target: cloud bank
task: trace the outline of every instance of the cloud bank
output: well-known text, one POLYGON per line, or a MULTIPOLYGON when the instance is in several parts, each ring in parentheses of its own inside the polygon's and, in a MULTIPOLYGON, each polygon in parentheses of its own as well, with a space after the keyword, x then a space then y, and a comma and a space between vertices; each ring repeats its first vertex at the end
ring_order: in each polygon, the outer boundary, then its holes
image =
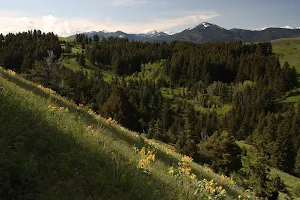
MULTIPOLYGON (((167 18, 149 20, 145 22, 122 22, 113 20, 108 17, 105 19, 100 20, 96 20, 80 18, 73 18, 69 19, 61 18, 51 15, 44 16, 26 17, 15 16, 11 13, 9 14, 3 15, 3 12, 0 12, 0 32, 4 34, 20 32, 36 29, 40 30, 44 32, 53 32, 61 36, 67 36, 78 33, 82 32, 93 31, 105 30, 110 31, 117 31, 119 30, 130 33, 137 33, 142 32, 146 30, 156 30, 167 31, 171 32, 177 27, 187 26, 191 26, 211 19, 219 15, 214 12, 193 12, 185 13, 174 16, 167 18)), ((114 2, 123 2, 125 1, 130 2, 134 2, 137 0, 117 0, 114 2)))

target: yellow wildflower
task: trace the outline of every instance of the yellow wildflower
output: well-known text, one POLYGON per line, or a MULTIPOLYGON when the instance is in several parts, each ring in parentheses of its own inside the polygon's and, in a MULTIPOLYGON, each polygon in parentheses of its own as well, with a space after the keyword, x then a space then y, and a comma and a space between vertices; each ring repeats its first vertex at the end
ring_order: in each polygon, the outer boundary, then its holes
POLYGON ((190 162, 194 159, 188 156, 184 155, 181 160, 185 162, 190 162))
POLYGON ((152 154, 149 156, 152 161, 154 162, 155 160, 155 154, 152 154))
POLYGON ((16 75, 16 72, 12 71, 14 70, 8 69, 8 72, 14 76, 16 75))
POLYGON ((144 168, 145 167, 145 163, 144 162, 140 162, 140 168, 144 168))
POLYGON ((168 174, 174 174, 174 172, 175 172, 173 167, 172 166, 169 170, 168 174))
POLYGON ((185 171, 186 175, 190 175, 191 171, 191 168, 185 168, 185 171))
POLYGON ((224 188, 221 192, 221 195, 225 195, 226 194, 226 190, 224 188))
POLYGON ((140 152, 140 154, 145 155, 146 153, 145 147, 143 147, 140 152))
POLYGON ((241 199, 243 197, 240 195, 239 194, 238 199, 241 199))
POLYGON ((188 177, 192 180, 196 179, 196 175, 194 174, 193 174, 188 177))

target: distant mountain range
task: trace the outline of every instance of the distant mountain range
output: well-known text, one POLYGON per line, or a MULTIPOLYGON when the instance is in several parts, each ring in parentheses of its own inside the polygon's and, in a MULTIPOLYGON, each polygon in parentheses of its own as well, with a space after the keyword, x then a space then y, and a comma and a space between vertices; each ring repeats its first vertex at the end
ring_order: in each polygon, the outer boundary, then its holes
MULTIPOLYGON (((97 34, 100 38, 105 37, 111 37, 128 38, 129 40, 142 41, 157 42, 161 42, 165 41, 168 42, 176 40, 181 41, 186 41, 195 43, 216 42, 228 42, 232 41, 253 42, 260 42, 283 38, 294 37, 300 36, 300 28, 283 27, 283 28, 270 27, 263 30, 252 30, 238 29, 234 28, 229 30, 221 27, 215 24, 204 22, 193 28, 186 29, 181 32, 173 34, 169 34, 164 32, 158 31, 152 31, 147 33, 131 34, 120 31, 115 32, 99 31, 88 32, 84 33, 89 37, 92 37, 97 34)), ((73 35, 68 38, 75 38, 77 35, 73 35)))

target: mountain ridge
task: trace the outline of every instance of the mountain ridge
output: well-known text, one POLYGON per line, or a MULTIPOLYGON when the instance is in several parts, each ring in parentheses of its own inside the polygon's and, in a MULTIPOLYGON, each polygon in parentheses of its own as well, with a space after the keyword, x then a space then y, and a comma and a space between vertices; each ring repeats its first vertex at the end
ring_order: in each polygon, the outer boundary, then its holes
MULTIPOLYGON (((97 34, 100 38, 105 37, 105 38, 110 37, 126 38, 130 40, 140 41, 145 42, 169 42, 177 40, 178 41, 184 41, 196 43, 215 42, 229 42, 233 41, 252 42, 261 42, 284 38, 295 37, 300 36, 300 27, 294 28, 289 26, 279 27, 271 27, 260 30, 253 30, 243 29, 237 28, 227 29, 212 23, 204 22, 195 26, 173 34, 171 34, 158 30, 148 31, 145 33, 126 33, 122 31, 110 32, 104 30, 100 31, 94 31, 82 33, 90 37, 92 37, 97 34)), ((72 35, 67 38, 75 39, 77 35, 72 35)))

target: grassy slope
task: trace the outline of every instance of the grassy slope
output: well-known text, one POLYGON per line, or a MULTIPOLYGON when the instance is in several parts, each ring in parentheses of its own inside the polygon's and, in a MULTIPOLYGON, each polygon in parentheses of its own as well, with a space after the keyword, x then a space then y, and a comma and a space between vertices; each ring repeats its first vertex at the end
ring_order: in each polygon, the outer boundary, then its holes
POLYGON ((81 71, 81 70, 88 73, 90 75, 92 71, 89 69, 87 69, 83 67, 80 65, 79 64, 76 60, 75 58, 65 58, 63 62, 63 65, 68 68, 74 71, 81 71))
POLYGON ((300 37, 296 37, 298 38, 289 38, 276 40, 272 41, 273 49, 274 53, 278 54, 281 64, 282 64, 286 61, 288 61, 292 67, 294 65, 298 73, 300 73, 300 37))
MULTIPOLYGON (((0 153, 1 183, 7 183, 1 189, 1 199, 13 199, 17 197, 12 195, 22 195, 22 198, 39 199, 140 199, 142 195, 144 199, 153 199, 153 197, 161 199, 176 199, 177 194, 168 194, 167 190, 174 190, 175 185, 164 180, 167 176, 160 175, 159 181, 156 174, 149 176, 136 169, 137 157, 126 140, 117 139, 115 133, 120 131, 99 122, 94 125, 95 133, 89 131, 86 124, 90 119, 85 118, 85 113, 77 109, 70 104, 66 104, 59 99, 38 89, 33 90, 44 97, 38 96, 0 77, 0 84, 4 89, 1 94, 0 102, 1 120, 1 148, 5 149, 0 153), (68 107, 71 112, 55 112, 48 109, 48 104, 68 107)), ((132 136, 124 135, 130 142, 140 144, 141 140, 132 136)), ((32 87, 21 81, 17 83, 27 87, 32 87)))
MULTIPOLYGON (((276 40, 272 41, 273 49, 274 53, 278 54, 279 56, 279 60, 283 66, 284 62, 288 61, 290 65, 295 67, 298 73, 300 73, 300 37, 296 37, 298 38, 288 38, 276 40)), ((296 94, 296 95, 289 96, 284 100, 281 102, 288 103, 293 103, 300 102, 300 94, 296 94)))
MULTIPOLYGON (((150 176, 137 169, 137 163, 139 159, 132 149, 132 145, 143 146, 145 138, 129 131, 117 125, 110 126, 105 120, 92 113, 79 108, 74 104, 59 96, 39 88, 34 84, 23 79, 1 70, 0 83, 1 88, 0 109, 1 131, 0 144, 5 150, 0 155, 0 169, 7 169, 0 172, 0 183, 4 179, 8 183, 0 193, 4 199, 9 198, 12 193, 23 194, 29 194, 28 198, 51 199, 81 199, 85 198, 110 199, 182 199, 182 193, 187 192, 181 185, 181 181, 177 181, 167 174, 168 169, 173 163, 177 163, 182 156, 174 152, 168 153, 162 150, 168 146, 154 141, 149 142, 158 150, 157 159, 153 164, 153 172, 150 176), (59 107, 68 108, 69 111, 62 112, 52 111, 48 108, 50 104, 59 107), (88 128, 87 124, 92 125, 94 132, 88 128)), ((213 179, 221 183, 222 177, 207 170, 196 163, 191 163, 192 168, 199 178, 213 179)), ((222 185, 227 189, 230 199, 244 193, 235 186, 226 182, 222 185)))
POLYGON ((75 40, 70 38, 64 37, 59 37, 59 38, 60 41, 71 42, 75 40))

